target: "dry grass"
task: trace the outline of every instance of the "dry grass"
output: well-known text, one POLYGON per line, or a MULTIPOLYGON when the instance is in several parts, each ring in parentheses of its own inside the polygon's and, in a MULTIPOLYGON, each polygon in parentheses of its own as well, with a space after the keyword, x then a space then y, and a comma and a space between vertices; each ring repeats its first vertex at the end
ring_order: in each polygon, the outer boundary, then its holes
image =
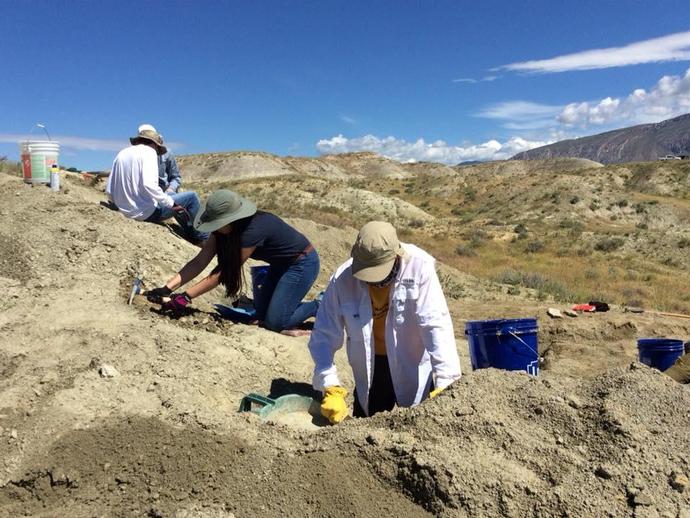
POLYGON ((690 235, 686 225, 690 220, 690 199, 667 194, 679 185, 690 185, 690 167, 672 165, 659 179, 654 175, 657 165, 633 165, 629 168, 614 166, 588 170, 559 172, 544 167, 518 174, 487 173, 480 167, 458 169, 458 173, 441 175, 422 174, 402 179, 359 176, 348 181, 296 175, 255 179, 198 186, 205 192, 221 187, 234 189, 256 201, 260 207, 286 217, 298 217, 337 227, 357 227, 378 216, 328 206, 328 194, 334 189, 349 186, 399 198, 422 209, 436 218, 432 223, 391 221, 398 228, 401 239, 417 244, 432 253, 439 261, 492 283, 508 284, 513 293, 532 293, 541 298, 550 297, 562 302, 579 302, 597 299, 616 304, 640 305, 648 308, 690 313, 690 278, 685 273, 690 264, 687 252, 690 235))

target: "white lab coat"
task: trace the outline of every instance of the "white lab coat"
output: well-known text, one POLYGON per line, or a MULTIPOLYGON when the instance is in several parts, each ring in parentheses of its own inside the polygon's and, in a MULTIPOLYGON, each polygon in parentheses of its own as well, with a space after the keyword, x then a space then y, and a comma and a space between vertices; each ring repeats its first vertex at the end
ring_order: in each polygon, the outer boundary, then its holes
MULTIPOLYGON (((402 260, 401 267, 391 288, 390 303, 385 325, 386 347, 390 371, 398 405, 405 407, 417 405, 428 396, 432 372, 436 388, 444 388, 460 377, 461 373, 452 324, 445 298, 435 270, 435 258, 414 245, 402 244, 410 257, 402 260)), ((353 373, 360 405, 368 415, 369 391, 373 381, 374 363, 373 323, 371 301, 367 285, 352 276, 351 259, 339 267, 332 277, 321 303, 308 347, 315 363, 313 379, 314 389, 323 391, 327 387, 340 384, 334 361, 335 352, 342 347, 344 330, 347 336, 346 351, 353 373)))

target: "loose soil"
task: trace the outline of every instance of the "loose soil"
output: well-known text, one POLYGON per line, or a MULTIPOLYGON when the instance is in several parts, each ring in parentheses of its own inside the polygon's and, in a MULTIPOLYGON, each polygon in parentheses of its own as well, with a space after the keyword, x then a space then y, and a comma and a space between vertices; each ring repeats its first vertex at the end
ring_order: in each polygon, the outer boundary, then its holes
MULTIPOLYGON (((547 304, 512 296, 451 269, 445 269, 463 288, 461 299, 449 300, 464 376, 438 397, 412 409, 399 409, 367 419, 349 419, 337 426, 306 428, 295 415, 279 423, 236 411, 243 396, 253 391, 274 398, 291 393, 314 396, 306 337, 290 337, 219 319, 212 305, 225 300, 220 289, 194 301, 190 314, 179 320, 162 316, 141 296, 130 306, 125 304, 133 274, 142 273, 147 287, 157 286, 199 250, 175 236, 168 227, 131 221, 101 205, 102 189, 81 183, 78 176, 67 177, 60 193, 23 184, 19 178, 0 174, 1 214, 8 223, 0 235, 0 263, 4 295, 0 301, 0 515, 5 516, 364 516, 524 516, 690 516, 690 433, 690 391, 659 373, 636 362, 635 338, 647 336, 689 337, 690 321, 649 314, 625 314, 618 308, 573 319, 547 320, 547 304), (538 377, 489 369, 471 372, 464 329, 467 319, 539 316, 539 348, 545 359, 538 377), (97 370, 102 363, 115 367, 120 375, 102 379, 97 370)), ((310 221, 290 220, 310 238, 321 255, 322 271, 310 297, 323 288, 335 267, 347 258, 355 229, 336 229, 310 221)), ((343 350, 335 358, 345 385, 351 392, 353 383, 343 350)))

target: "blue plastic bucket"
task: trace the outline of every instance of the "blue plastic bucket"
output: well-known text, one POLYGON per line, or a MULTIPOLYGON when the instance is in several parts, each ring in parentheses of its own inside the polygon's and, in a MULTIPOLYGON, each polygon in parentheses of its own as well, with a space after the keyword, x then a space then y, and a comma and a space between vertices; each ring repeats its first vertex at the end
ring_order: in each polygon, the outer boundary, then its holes
POLYGON ((496 368, 506 370, 525 370, 528 374, 536 376, 539 370, 538 344, 537 337, 538 327, 536 318, 527 318, 525 319, 506 319, 479 321, 467 321, 465 331, 469 344, 470 357, 473 370, 485 368, 496 368))
POLYGON ((673 365, 676 361, 684 352, 684 345, 683 341, 678 339, 658 338, 641 338, 637 340, 638 354, 639 361, 653 368, 664 371, 673 365))
POLYGON ((260 266, 254 266, 250 268, 252 283, 252 289, 253 297, 256 307, 256 301, 260 299, 263 286, 263 284, 269 271, 269 265, 262 265, 260 266))

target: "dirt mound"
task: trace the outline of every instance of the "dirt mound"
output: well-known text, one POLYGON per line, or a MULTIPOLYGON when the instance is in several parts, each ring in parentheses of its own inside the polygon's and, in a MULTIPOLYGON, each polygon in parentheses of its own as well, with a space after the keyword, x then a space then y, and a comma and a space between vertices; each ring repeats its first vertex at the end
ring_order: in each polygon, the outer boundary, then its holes
POLYGON ((194 517, 204 513, 214 516, 330 516, 379 516, 381 512, 422 516, 424 511, 402 495, 392 491, 353 456, 326 449, 286 450, 266 442, 249 442, 237 435, 221 435, 193 427, 176 428, 154 419, 130 417, 102 423, 93 428, 73 431, 54 443, 43 458, 32 460, 32 467, 21 480, 13 481, 0 492, 0 504, 7 513, 16 515, 20 513, 80 516, 91 515, 95 506, 118 516, 172 516, 191 509, 194 517))
POLYGON ((586 381, 546 376, 534 379, 522 374, 484 370, 465 377, 436 399, 412 410, 398 410, 355 423, 336 432, 345 441, 350 439, 383 479, 400 486, 415 501, 435 514, 449 515, 572 516, 596 515, 605 509, 614 516, 633 514, 675 516, 690 506, 687 488, 689 435, 685 431, 690 422, 687 411, 690 393, 659 373, 639 364, 631 364, 628 368, 616 370, 586 381))
POLYGON ((196 155, 181 156, 177 157, 178 165, 183 172, 185 178, 191 181, 198 181, 203 180, 207 181, 262 177, 267 176, 275 176, 295 173, 296 171, 278 157, 267 153, 253 152, 237 152, 233 153, 212 153, 196 155))

